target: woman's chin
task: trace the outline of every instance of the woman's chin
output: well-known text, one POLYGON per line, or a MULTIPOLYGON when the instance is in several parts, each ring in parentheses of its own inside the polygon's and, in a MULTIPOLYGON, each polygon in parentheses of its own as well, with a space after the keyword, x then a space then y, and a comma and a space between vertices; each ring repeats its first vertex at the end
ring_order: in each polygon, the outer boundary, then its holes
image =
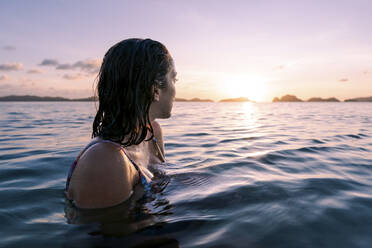
POLYGON ((171 113, 169 112, 168 114, 164 115, 163 119, 167 119, 171 117, 171 113))
POLYGON ((158 118, 162 119, 167 119, 171 117, 171 111, 167 112, 165 112, 161 115, 162 116, 158 118))

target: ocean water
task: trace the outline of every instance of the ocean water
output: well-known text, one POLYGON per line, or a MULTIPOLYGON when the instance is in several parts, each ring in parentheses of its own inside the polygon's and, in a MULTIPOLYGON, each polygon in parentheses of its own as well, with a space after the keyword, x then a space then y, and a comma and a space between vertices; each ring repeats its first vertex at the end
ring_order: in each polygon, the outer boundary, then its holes
POLYGON ((266 247, 371 247, 372 239, 372 103, 175 103, 172 118, 158 121, 162 124, 165 141, 167 163, 156 166, 157 175, 151 191, 118 206, 102 211, 82 211, 74 209, 64 197, 63 193, 67 171, 78 153, 90 139, 91 125, 95 112, 94 103, 88 102, 0 102, 0 247, 266 247))

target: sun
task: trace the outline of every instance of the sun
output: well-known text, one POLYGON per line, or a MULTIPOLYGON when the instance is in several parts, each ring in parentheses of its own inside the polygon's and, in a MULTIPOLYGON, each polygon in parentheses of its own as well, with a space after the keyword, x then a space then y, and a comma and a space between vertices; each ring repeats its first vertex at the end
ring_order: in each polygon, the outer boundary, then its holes
POLYGON ((267 88, 266 83, 267 79, 261 77, 244 75, 235 75, 228 77, 224 80, 225 82, 225 87, 226 92, 225 93, 234 98, 237 97, 245 97, 250 100, 259 102, 264 101, 267 94, 267 88))

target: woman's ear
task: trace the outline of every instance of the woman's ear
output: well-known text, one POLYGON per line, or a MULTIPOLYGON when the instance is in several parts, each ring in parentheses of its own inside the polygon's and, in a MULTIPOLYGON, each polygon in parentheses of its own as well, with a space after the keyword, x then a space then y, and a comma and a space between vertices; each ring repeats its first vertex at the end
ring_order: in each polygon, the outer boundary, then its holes
POLYGON ((159 87, 158 87, 154 85, 153 87, 154 97, 154 101, 159 101, 160 97, 160 91, 159 87))

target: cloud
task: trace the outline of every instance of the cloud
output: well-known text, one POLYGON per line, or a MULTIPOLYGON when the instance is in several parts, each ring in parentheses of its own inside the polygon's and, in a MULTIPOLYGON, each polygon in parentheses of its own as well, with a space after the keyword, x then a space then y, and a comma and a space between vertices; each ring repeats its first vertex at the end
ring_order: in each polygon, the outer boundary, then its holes
POLYGON ((343 78, 338 81, 340 82, 346 82, 350 80, 347 78, 343 78))
POLYGON ((6 75, 0 75, 0 81, 5 81, 9 79, 10 78, 6 75))
POLYGON ((368 73, 368 71, 363 71, 362 73, 365 75, 369 74, 368 73))
POLYGON ((58 66, 58 64, 59 64, 57 60, 51 59, 45 59, 38 65, 43 66, 58 66))
POLYGON ((16 50, 16 47, 10 45, 7 45, 2 47, 4 49, 2 50, 13 51, 11 50, 16 50))
POLYGON ((56 69, 59 70, 66 70, 73 69, 73 66, 69 64, 58 64, 60 65, 56 66, 56 69))
POLYGON ((42 73, 42 71, 38 69, 31 69, 26 72, 29 74, 38 74, 42 73))
POLYGON ((84 61, 79 61, 74 64, 73 66, 82 70, 90 73, 97 73, 99 70, 100 69, 101 61, 97 59, 88 59, 84 61))
POLYGON ((56 67, 57 70, 73 70, 78 69, 85 72, 92 74, 98 73, 101 64, 101 60, 97 59, 85 59, 87 60, 79 61, 78 61, 73 64, 60 64, 57 66, 56 67))
MULTIPOLYGON (((98 73, 101 65, 101 60, 97 59, 91 59, 81 60, 76 62, 72 64, 66 63, 60 64, 57 60, 49 59, 45 59, 39 64, 42 66, 53 66, 58 70, 79 70, 86 73, 90 74, 94 74, 98 73)), ((64 78, 69 79, 71 76, 71 74, 65 74, 64 78)))
POLYGON ((23 65, 19 63, 9 63, 7 64, 1 64, 0 67, 0 71, 16 71, 21 70, 23 69, 23 65))
POLYGON ((84 74, 83 76, 81 73, 78 73, 74 74, 64 74, 63 77, 64 79, 71 80, 78 80, 84 78, 84 74))

